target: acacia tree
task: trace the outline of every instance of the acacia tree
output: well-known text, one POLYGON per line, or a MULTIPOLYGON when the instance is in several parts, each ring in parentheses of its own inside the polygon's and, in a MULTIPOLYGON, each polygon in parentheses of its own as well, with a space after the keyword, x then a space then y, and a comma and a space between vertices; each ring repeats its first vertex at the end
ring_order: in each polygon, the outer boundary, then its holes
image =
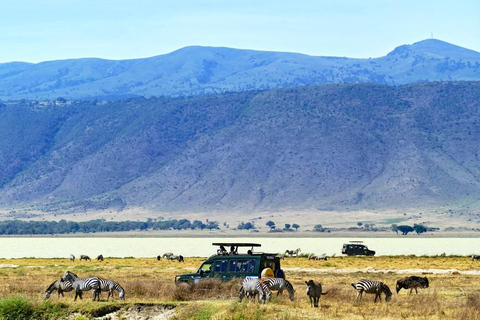
POLYGON ((414 230, 414 228, 410 226, 404 225, 402 225, 397 227, 398 231, 402 232, 402 235, 406 235, 410 232, 413 232, 414 230))
POLYGON ((269 221, 265 224, 271 228, 269 229, 273 229, 271 230, 275 229, 275 224, 274 222, 270 220, 271 221, 269 221))
POLYGON ((292 223, 292 227, 297 231, 300 226, 298 224, 294 223, 293 225, 292 223))

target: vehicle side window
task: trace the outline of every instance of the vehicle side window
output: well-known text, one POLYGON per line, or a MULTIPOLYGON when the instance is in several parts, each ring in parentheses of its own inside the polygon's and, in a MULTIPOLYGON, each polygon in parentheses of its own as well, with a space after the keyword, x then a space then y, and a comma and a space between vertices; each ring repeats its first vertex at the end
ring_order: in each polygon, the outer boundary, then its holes
POLYGON ((250 272, 254 272, 255 268, 255 261, 254 259, 250 259, 248 260, 231 260, 230 262, 229 271, 232 272, 245 273, 250 272))
POLYGON ((227 261, 225 260, 220 260, 222 261, 217 261, 215 265, 215 273, 225 273, 227 268, 227 261))
POLYGON ((206 263, 202 265, 198 271, 198 273, 207 273, 211 271, 211 264, 208 264, 206 263))

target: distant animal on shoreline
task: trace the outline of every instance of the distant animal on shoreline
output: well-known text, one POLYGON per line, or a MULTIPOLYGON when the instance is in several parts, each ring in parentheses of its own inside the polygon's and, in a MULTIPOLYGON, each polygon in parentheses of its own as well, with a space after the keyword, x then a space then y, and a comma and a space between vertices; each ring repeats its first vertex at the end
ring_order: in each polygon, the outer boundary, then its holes
POLYGON ((181 255, 170 255, 172 256, 168 256, 167 259, 168 260, 178 260, 178 262, 185 262, 184 259, 185 258, 181 255))
POLYGON ((75 257, 72 253, 70 256, 70 261, 73 262, 75 261, 75 257))
POLYGON ((46 289, 45 294, 45 299, 49 299, 51 295, 52 292, 56 290, 58 294, 58 298, 60 298, 60 295, 64 296, 64 292, 69 292, 73 290, 73 285, 71 281, 66 280, 62 282, 61 279, 59 279, 50 284, 50 286, 46 289))
POLYGON ((89 256, 85 255, 80 255, 80 261, 85 260, 91 261, 91 258, 89 256))
POLYGON ((99 257, 98 255, 96 259, 99 261, 104 261, 104 259, 103 255, 99 255, 99 257))
POLYGON ((472 261, 476 260, 480 260, 480 255, 472 255, 471 257, 472 261))
POLYGON ((429 282, 427 278, 427 277, 410 276, 410 277, 403 278, 398 280, 396 284, 396 291, 398 294, 401 289, 406 289, 404 290, 410 289, 410 293, 411 295, 413 289, 416 289, 415 290, 418 295, 418 291, 417 288, 428 288, 429 286, 429 282))
POLYGON ((301 250, 302 249, 298 248, 295 250, 287 250, 286 249, 285 254, 287 254, 293 257, 293 256, 296 257, 298 256, 298 254, 301 250))
POLYGON ((168 253, 164 253, 162 257, 165 258, 169 259, 167 258, 174 255, 172 252, 166 252, 168 253))
POLYGON ((324 256, 318 256, 311 254, 310 256, 309 254, 308 260, 323 260, 327 261, 327 256, 323 255, 324 256))
POLYGON ((318 307, 319 305, 319 301, 321 297, 321 295, 324 295, 328 293, 328 292, 323 293, 322 291, 322 287, 321 283, 316 283, 312 280, 307 281, 309 282, 305 281, 306 287, 307 285, 306 292, 306 293, 310 300, 311 306, 312 307, 318 307))
POLYGON ((162 257, 159 255, 156 257, 157 261, 160 261, 162 257))

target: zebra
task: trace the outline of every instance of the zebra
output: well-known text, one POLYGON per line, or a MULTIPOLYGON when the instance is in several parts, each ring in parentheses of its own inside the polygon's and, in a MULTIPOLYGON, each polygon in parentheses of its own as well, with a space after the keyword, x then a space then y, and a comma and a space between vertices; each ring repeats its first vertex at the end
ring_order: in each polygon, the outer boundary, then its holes
POLYGON ((297 250, 287 250, 286 249, 285 254, 287 254, 293 257, 293 256, 297 257, 299 252, 302 250, 299 248, 295 249, 297 250))
POLYGON ((83 260, 88 261, 86 260, 91 261, 91 258, 89 256, 85 255, 80 255, 80 261, 83 260))
POLYGON ((428 288, 429 286, 429 282, 427 278, 427 277, 410 276, 410 277, 403 278, 398 280, 396 284, 396 289, 397 295, 402 288, 406 290, 410 288, 410 293, 411 295, 413 289, 416 289, 415 290, 418 295, 418 291, 417 288, 428 288))
POLYGON ((292 285, 289 281, 282 278, 261 278, 260 281, 266 284, 269 290, 272 291, 277 291, 277 297, 286 289, 289 293, 289 298, 292 302, 294 298, 295 291, 292 285))
POLYGON ((363 292, 371 294, 375 294, 375 298, 374 302, 376 303, 378 298, 381 303, 381 292, 385 293, 385 301, 387 302, 392 298, 392 293, 388 286, 382 282, 378 281, 362 279, 355 283, 351 283, 352 287, 354 287, 357 291, 356 301, 361 300, 363 292))
POLYGON ((251 297, 255 299, 257 292, 259 295, 259 301, 264 304, 267 299, 270 299, 271 292, 270 291, 265 283, 260 282, 258 278, 253 278, 247 277, 242 281, 242 286, 239 291, 239 302, 241 302, 244 296, 251 297))
POLYGON ((72 283, 75 293, 74 302, 79 296, 82 300, 82 291, 87 291, 93 289, 93 301, 100 298, 100 286, 98 277, 92 277, 85 279, 79 278, 76 274, 69 271, 66 271, 64 275, 61 279, 62 282, 68 281, 72 283))
POLYGON ((46 289, 45 294, 45 299, 49 299, 51 295, 52 292, 56 290, 58 294, 59 298, 61 293, 62 297, 63 297, 65 292, 69 292, 73 290, 73 283, 67 280, 62 282, 61 279, 55 281, 46 289))
POLYGON ((320 306, 319 305, 319 301, 321 297, 321 295, 325 295, 329 292, 322 293, 322 287, 321 283, 316 284, 313 280, 308 280, 310 281, 305 281, 306 286, 306 293, 310 300, 311 306, 316 307, 320 306))
POLYGON ((75 257, 72 253, 70 256, 70 261, 73 262, 75 261, 75 257))
POLYGON ((125 292, 123 288, 116 282, 112 279, 107 279, 99 278, 100 290, 102 291, 106 291, 110 292, 108 293, 107 302, 109 299, 111 295, 113 299, 113 291, 116 290, 118 291, 120 299, 125 300, 125 292))
POLYGON ((168 260, 178 260, 178 262, 185 262, 184 257, 181 255, 170 255, 172 256, 168 256, 167 259, 168 260))
POLYGON ((172 252, 166 252, 168 253, 164 253, 162 257, 165 258, 169 259, 167 258, 174 255, 172 252))
POLYGON ((99 261, 104 261, 104 259, 103 255, 100 254, 99 257, 98 255, 96 259, 99 261))
POLYGON ((309 254, 308 260, 323 260, 327 261, 327 256, 323 255, 324 256, 318 256, 311 254, 310 256, 309 254))

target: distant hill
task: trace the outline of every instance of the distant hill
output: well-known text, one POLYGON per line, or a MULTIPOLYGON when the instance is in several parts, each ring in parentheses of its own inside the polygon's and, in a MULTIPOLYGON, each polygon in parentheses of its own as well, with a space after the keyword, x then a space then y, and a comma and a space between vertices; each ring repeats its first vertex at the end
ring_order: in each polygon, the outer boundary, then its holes
POLYGON ((360 82, 374 82, 383 84, 398 85, 423 81, 443 81, 480 80, 480 53, 434 39, 429 39, 410 45, 402 45, 384 57, 369 59, 356 59, 336 57, 317 57, 294 53, 270 52, 209 47, 187 47, 168 54, 142 59, 113 61, 93 58, 51 61, 35 64, 16 62, 0 64, 0 100, 35 99, 39 100, 63 97, 69 99, 114 99, 139 96, 147 97, 156 96, 190 96, 217 93, 275 89, 327 83, 360 82))
POLYGON ((257 92, 234 93, 187 98, 142 98, 108 102, 78 102, 70 105, 44 106, 27 102, 0 105, 0 206, 10 208, 28 205, 48 211, 92 210, 110 208, 141 207, 160 210, 198 212, 208 210, 252 211, 321 208, 397 208, 448 204, 477 203, 480 190, 480 82, 432 82, 397 86, 368 83, 362 84, 331 84, 257 92))

